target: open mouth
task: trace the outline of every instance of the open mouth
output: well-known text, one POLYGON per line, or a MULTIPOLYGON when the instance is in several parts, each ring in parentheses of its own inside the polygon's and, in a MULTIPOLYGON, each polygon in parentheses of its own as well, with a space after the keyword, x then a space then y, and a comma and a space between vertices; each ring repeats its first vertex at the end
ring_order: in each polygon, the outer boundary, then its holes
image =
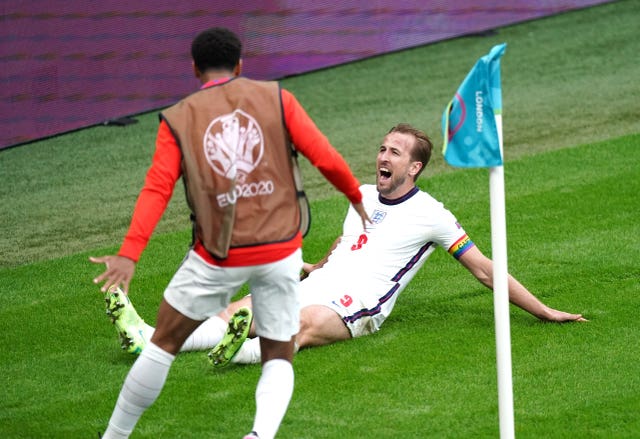
POLYGON ((385 180, 391 178, 391 172, 386 168, 380 168, 379 171, 379 175, 380 179, 385 180))

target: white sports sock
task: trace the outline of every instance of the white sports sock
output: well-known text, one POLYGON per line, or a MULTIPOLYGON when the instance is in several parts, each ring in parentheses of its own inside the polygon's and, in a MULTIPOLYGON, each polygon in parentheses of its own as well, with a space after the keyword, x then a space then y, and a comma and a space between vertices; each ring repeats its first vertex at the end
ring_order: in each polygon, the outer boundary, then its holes
POLYGON ((204 321, 186 340, 180 350, 180 352, 195 351, 201 351, 206 349, 210 349, 217 345, 225 335, 228 323, 218 316, 216 315, 204 321))
POLYGON ((265 363, 262 368, 262 373, 256 389, 256 413, 252 430, 256 432, 261 439, 273 439, 287 410, 294 388, 294 372, 292 364, 285 360, 281 359, 274 359, 265 363))
POLYGON ((143 322, 142 334, 144 339, 146 343, 149 343, 155 331, 155 328, 145 322, 143 322))
POLYGON ((144 411, 155 401, 163 387, 170 368, 175 356, 171 355, 154 344, 149 342, 130 370, 125 380, 107 428, 103 436, 104 439, 127 438, 130 434, 144 411))
POLYGON ((261 340, 257 336, 256 338, 246 339, 240 349, 237 353, 232 360, 233 363, 242 364, 257 364, 261 362, 261 352, 259 340, 261 340))

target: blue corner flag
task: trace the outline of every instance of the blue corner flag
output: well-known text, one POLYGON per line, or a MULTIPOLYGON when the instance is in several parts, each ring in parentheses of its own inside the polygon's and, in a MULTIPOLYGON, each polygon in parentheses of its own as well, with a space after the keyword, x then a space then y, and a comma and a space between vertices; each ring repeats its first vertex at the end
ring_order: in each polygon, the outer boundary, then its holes
POLYGON ((501 166, 503 162, 495 115, 501 115, 502 105, 500 71, 500 59, 506 48, 506 43, 494 46, 488 54, 479 59, 460 86, 454 97, 445 110, 442 119, 442 126, 444 141, 443 154, 445 159, 450 165, 460 167, 488 167, 501 166))

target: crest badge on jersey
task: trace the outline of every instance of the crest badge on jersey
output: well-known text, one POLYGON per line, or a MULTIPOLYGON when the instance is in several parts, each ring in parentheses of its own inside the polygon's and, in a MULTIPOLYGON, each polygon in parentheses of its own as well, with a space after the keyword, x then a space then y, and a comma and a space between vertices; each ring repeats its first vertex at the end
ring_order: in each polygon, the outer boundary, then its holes
POLYGON ((247 176, 256 168, 264 153, 264 137, 260 126, 252 116, 239 109, 237 109, 231 113, 223 115, 213 120, 209 125, 205 133, 203 141, 205 155, 210 166, 218 174, 229 179, 237 179, 241 184, 245 181, 247 176))
POLYGON ((387 212, 376 209, 375 209, 371 216, 370 217, 372 224, 378 224, 382 222, 386 216, 387 212))

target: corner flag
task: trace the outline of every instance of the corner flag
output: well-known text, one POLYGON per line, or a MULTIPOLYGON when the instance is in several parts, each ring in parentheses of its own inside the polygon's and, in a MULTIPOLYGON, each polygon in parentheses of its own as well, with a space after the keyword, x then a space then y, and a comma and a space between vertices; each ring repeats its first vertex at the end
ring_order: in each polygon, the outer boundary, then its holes
POLYGON ((492 251, 493 269, 494 311, 496 337, 496 355, 497 361, 500 435, 501 439, 513 439, 515 435, 512 381, 508 278, 507 259, 505 198, 504 189, 504 171, 502 153, 502 106, 500 76, 500 59, 506 49, 506 43, 493 47, 488 55, 483 56, 468 74, 444 112, 442 122, 444 142, 443 156, 451 166, 466 167, 489 167, 492 251))
POLYGON ((506 48, 505 43, 492 47, 490 53, 479 59, 460 86, 454 97, 448 105, 443 114, 442 125, 444 141, 443 154, 446 161, 452 166, 465 167, 488 167, 502 165, 502 155, 499 144, 495 115, 500 114, 502 107, 500 73, 500 59, 506 48))

